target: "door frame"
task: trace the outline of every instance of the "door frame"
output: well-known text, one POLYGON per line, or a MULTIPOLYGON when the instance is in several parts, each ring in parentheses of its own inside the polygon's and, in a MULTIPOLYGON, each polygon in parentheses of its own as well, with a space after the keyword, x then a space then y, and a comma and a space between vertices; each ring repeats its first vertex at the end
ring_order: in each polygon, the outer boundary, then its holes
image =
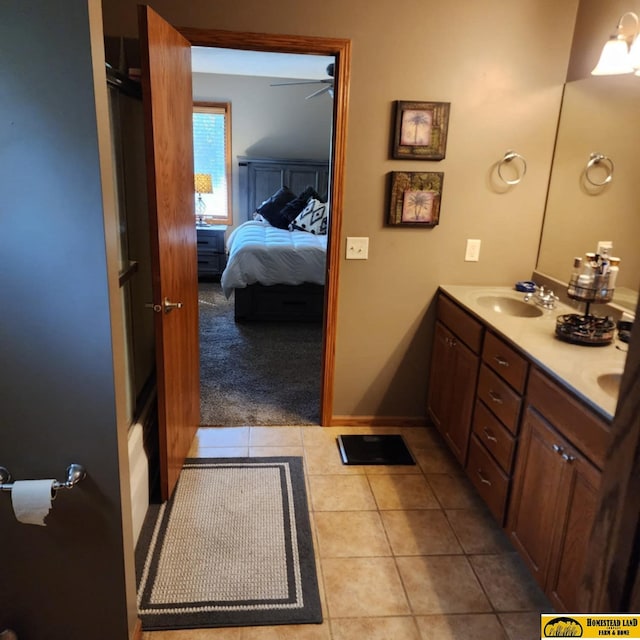
POLYGON ((331 424, 333 412, 337 302, 339 275, 339 245, 342 220, 345 164, 346 160, 346 137, 350 79, 351 41, 347 39, 307 36, 254 33, 184 27, 175 27, 193 46, 214 47, 282 53, 291 53, 335 56, 334 109, 332 139, 332 154, 330 172, 330 190, 331 216, 327 246, 326 278, 323 323, 323 338, 320 399, 320 424, 325 427, 331 424))

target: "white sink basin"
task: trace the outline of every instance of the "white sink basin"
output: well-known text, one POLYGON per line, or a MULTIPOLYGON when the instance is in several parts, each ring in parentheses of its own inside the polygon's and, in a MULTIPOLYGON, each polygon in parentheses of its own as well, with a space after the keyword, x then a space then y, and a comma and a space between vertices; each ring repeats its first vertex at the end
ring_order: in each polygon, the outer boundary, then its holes
POLYGON ((600 388, 606 393, 612 397, 617 398, 619 394, 622 373, 606 373, 598 376, 597 378, 597 382, 600 388))
POLYGON ((543 315, 543 311, 532 303, 528 303, 511 297, 495 295, 486 295, 478 298, 477 303, 483 307, 491 310, 496 313, 515 317, 530 318, 539 317, 543 315))

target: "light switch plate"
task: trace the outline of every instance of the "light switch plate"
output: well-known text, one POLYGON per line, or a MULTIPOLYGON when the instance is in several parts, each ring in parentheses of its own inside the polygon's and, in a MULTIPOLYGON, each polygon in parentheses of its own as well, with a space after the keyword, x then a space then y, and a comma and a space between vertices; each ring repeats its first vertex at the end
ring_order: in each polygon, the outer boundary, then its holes
POLYGON ((465 261, 479 261, 479 257, 481 244, 481 239, 467 239, 466 246, 465 257, 465 261))
POLYGON ((368 259, 368 253, 369 237, 346 237, 346 259, 368 259))

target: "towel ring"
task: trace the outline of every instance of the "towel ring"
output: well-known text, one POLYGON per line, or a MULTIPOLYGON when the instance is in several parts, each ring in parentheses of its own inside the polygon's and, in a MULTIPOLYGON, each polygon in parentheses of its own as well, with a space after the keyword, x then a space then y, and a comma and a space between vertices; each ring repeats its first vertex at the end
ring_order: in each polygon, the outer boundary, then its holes
POLYGON ((512 150, 508 150, 503 157, 497 164, 497 173, 501 180, 508 185, 515 185, 519 183, 527 172, 527 165, 525 159, 519 154, 512 150), (516 179, 507 179, 502 174, 502 167, 515 160, 519 160, 521 165, 521 173, 516 179))
POLYGON ((591 153, 590 158, 586 166, 585 175, 586 180, 592 185, 598 187, 604 186, 612 181, 614 169, 614 164, 612 160, 603 154, 593 152, 595 153, 591 153), (603 180, 599 182, 594 180, 590 177, 590 170, 601 162, 605 164, 606 176, 603 180))

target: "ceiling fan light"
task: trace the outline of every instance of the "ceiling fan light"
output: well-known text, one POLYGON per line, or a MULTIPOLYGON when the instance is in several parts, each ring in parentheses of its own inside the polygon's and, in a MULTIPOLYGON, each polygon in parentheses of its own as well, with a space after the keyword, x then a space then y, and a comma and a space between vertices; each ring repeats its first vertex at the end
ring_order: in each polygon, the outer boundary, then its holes
POLYGON ((628 47, 625 38, 620 34, 612 36, 605 44, 599 60, 596 66, 591 73, 593 75, 618 75, 622 74, 633 73, 635 68, 631 65, 628 47))

